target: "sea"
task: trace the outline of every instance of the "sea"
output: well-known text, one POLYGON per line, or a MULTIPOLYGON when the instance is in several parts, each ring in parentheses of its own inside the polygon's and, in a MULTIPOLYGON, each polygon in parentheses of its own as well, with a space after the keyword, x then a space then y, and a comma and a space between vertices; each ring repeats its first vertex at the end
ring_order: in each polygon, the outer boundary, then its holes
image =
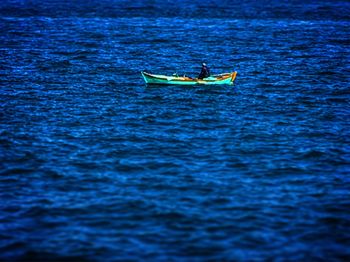
POLYGON ((339 0, 244 1, 232 0, 133 0, 0 0, 0 261, 350 261, 350 2, 339 0), (197 76, 204 61, 214 74, 238 71, 234 85, 210 86, 146 86, 140 71, 158 74, 197 76))

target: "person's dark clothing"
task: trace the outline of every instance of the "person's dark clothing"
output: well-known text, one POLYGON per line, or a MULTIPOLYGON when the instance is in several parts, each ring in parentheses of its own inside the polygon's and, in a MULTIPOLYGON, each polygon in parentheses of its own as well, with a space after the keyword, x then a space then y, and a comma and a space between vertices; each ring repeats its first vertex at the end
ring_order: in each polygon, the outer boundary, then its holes
POLYGON ((198 77, 200 79, 206 78, 210 76, 210 71, 208 67, 206 66, 202 66, 201 72, 200 73, 198 77))

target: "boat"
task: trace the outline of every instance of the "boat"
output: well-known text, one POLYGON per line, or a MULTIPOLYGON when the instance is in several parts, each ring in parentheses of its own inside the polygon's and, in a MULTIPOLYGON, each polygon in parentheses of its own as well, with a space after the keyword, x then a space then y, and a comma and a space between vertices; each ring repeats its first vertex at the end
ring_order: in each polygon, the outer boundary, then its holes
POLYGON ((171 76, 152 74, 145 72, 141 72, 142 75, 147 85, 148 84, 173 85, 232 85, 237 75, 237 71, 233 71, 235 72, 215 75, 203 79, 193 78, 185 76, 179 76, 175 75, 171 76))

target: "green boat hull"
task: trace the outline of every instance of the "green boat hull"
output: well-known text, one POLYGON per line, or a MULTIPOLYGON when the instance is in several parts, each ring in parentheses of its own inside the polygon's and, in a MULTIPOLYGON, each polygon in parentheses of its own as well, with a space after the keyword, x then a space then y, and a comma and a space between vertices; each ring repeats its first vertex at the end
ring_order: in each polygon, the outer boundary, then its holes
POLYGON ((228 73, 224 74, 217 75, 210 77, 202 79, 186 77, 171 76, 159 75, 150 74, 145 72, 141 72, 142 75, 144 79, 147 84, 170 85, 229 85, 233 84, 237 74, 237 72, 228 73))

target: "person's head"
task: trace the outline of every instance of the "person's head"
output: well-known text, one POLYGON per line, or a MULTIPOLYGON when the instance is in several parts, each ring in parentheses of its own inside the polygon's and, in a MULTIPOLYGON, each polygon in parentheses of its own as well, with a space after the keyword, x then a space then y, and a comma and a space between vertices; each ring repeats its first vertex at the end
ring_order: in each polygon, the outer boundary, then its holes
POLYGON ((202 67, 206 67, 206 63, 202 63, 202 67))

